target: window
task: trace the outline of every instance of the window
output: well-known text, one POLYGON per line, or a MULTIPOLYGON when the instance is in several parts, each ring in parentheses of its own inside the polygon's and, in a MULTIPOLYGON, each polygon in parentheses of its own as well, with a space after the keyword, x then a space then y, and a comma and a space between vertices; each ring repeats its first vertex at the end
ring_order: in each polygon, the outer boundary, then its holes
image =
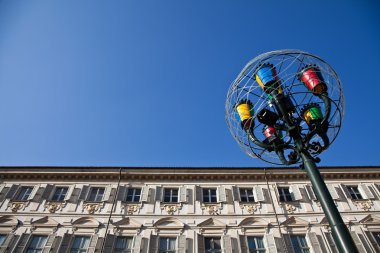
POLYGON ((0 234, 0 245, 1 247, 4 243, 6 238, 6 235, 2 234, 0 234))
POLYGON ((37 235, 33 235, 29 245, 27 249, 26 253, 42 253, 42 249, 43 250, 47 240, 47 236, 37 235))
POLYGON ((178 189, 170 188, 165 188, 164 191, 164 202, 178 202, 178 189))
POLYGON ((89 236, 75 236, 71 249, 70 253, 86 253, 89 246, 90 238, 89 236))
MULTIPOLYGON (((372 236, 375 238, 376 242, 378 245, 379 247, 380 245, 380 232, 372 232, 372 236)), ((1 242, 0 244, 1 246, 1 242)))
POLYGON ((241 188, 239 189, 240 195, 240 201, 243 202, 253 202, 255 201, 253 193, 253 189, 249 189, 241 188))
POLYGON ((248 252, 251 253, 265 253, 265 248, 263 238, 262 236, 250 236, 248 237, 247 238, 248 248, 248 252))
POLYGON ((291 235, 290 237, 292 246, 294 251, 294 253, 310 253, 309 247, 308 246, 304 235, 291 235))
POLYGON ((64 201, 65 198, 68 190, 68 187, 56 187, 55 190, 54 194, 51 200, 54 201, 64 201))
POLYGON ((29 197, 33 189, 33 187, 28 187, 24 186, 22 187, 21 187, 15 199, 15 200, 20 201, 24 201, 28 200, 29 197))
POLYGON ((221 250, 220 237, 206 237, 205 240, 205 252, 208 253, 219 253, 223 252, 221 250))
POLYGON ((117 237, 114 250, 115 253, 131 253, 132 251, 132 245, 133 237, 117 237))
POLYGON ((175 253, 176 251, 176 238, 166 237, 160 237, 159 244, 159 253, 175 253))
POLYGON ((98 202, 102 201, 104 195, 105 189, 106 188, 100 187, 92 187, 90 191, 90 193, 88 197, 88 201, 94 202, 98 202))
POLYGON ((139 188, 128 188, 127 197, 126 201, 129 202, 139 202, 140 200, 141 193, 141 189, 139 188))
POLYGON ((348 192, 353 200, 362 199, 363 199, 363 198, 358 189, 358 186, 345 186, 348 191, 348 192))
POLYGON ((203 191, 203 202, 208 203, 216 203, 217 201, 216 189, 204 188, 203 191))
POLYGON ((280 198, 280 202, 286 202, 293 201, 293 199, 288 187, 279 187, 278 190, 279 196, 280 198))

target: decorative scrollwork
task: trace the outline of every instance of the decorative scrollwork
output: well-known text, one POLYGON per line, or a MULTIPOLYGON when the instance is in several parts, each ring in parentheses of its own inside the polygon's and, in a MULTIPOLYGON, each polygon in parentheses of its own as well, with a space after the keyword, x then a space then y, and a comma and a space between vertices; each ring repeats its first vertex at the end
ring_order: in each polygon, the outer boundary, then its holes
POLYGON ((22 209, 25 208, 26 204, 25 206, 25 202, 10 202, 8 206, 9 208, 10 206, 11 211, 14 213, 18 212, 17 211, 22 209))
POLYGON ((183 207, 182 206, 181 204, 162 204, 161 206, 161 210, 165 210, 169 215, 172 215, 183 207))
POLYGON ((245 209, 248 213, 252 214, 256 211, 261 207, 260 203, 256 203, 244 204, 240 203, 240 207, 241 209, 245 209))
POLYGON ((206 212, 210 215, 219 215, 220 213, 221 208, 222 210, 222 206, 217 204, 202 204, 201 208, 202 210, 206 210, 206 212))
POLYGON ((46 210, 47 208, 50 213, 55 213, 56 211, 61 210, 66 206, 66 203, 64 202, 52 202, 48 201, 50 202, 46 202, 44 206, 46 210))
POLYGON ((83 210, 88 210, 86 211, 90 214, 94 214, 97 211, 101 210, 104 206, 104 203, 103 202, 99 203, 101 202, 97 203, 84 203, 83 206, 83 210))
POLYGON ((374 205, 372 201, 368 199, 369 200, 357 200, 353 201, 354 205, 359 208, 367 212, 368 211, 370 210, 368 209, 371 209, 373 205, 374 205))

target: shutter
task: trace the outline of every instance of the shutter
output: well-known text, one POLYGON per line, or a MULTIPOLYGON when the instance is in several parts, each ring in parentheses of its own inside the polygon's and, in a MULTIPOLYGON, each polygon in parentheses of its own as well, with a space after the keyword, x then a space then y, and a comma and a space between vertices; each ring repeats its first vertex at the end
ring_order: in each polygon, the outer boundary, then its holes
POLYGON ((104 252, 111 252, 113 251, 113 247, 115 239, 115 235, 108 234, 106 238, 104 248, 104 252))
POLYGON ((290 236, 289 234, 283 234, 283 242, 285 242, 285 247, 287 252, 292 253, 294 252, 294 249, 291 241, 290 236))
POLYGON ((310 232, 306 234, 306 237, 308 245, 313 249, 313 253, 323 253, 316 233, 312 232, 310 232))
POLYGON ((8 187, 5 187, 5 185, 0 185, 0 202, 4 201, 6 193, 9 189, 8 187))
POLYGON ((110 198, 112 187, 110 184, 109 186, 105 187, 105 190, 102 201, 108 201, 110 198))
POLYGON ((352 199, 351 195, 348 190, 346 186, 342 184, 340 185, 346 198, 348 199, 352 199))
POLYGON ((317 198, 315 194, 311 185, 306 185, 305 188, 308 196, 310 200, 317 200, 317 198))
POLYGON ((52 250, 49 252, 53 253, 57 253, 59 249, 59 245, 61 241, 62 238, 60 236, 56 236, 53 242, 52 246, 52 250))
POLYGON ((332 198, 332 199, 337 200, 335 199, 339 199, 339 196, 337 192, 335 187, 333 185, 329 184, 327 184, 327 187, 330 194, 332 198))
POLYGON ((233 200, 236 201, 240 202, 239 189, 238 187, 233 186, 232 189, 233 196, 233 200))
POLYGON ((81 190, 80 197, 79 195, 79 200, 85 201, 88 194, 89 188, 89 186, 88 185, 84 185, 81 190))
POLYGON ((196 201, 202 202, 202 188, 200 186, 196 186, 195 189, 195 195, 196 201))
POLYGON ((179 202, 187 202, 187 190, 186 186, 183 186, 179 188, 179 202))
POLYGON ((17 245, 13 253, 20 253, 24 252, 24 250, 26 247, 30 237, 30 234, 23 234, 19 240, 17 245))
POLYGON ((375 252, 380 252, 380 245, 379 245, 374 237, 371 232, 367 231, 365 232, 372 246, 375 250, 375 252))
POLYGON ((102 247, 104 239, 105 238, 98 238, 95 249, 95 253, 102 253, 102 247))
POLYGON ((266 247, 267 253, 278 253, 276 245, 275 239, 273 234, 266 234, 264 238, 264 242, 266 247))
POLYGON ((72 195, 75 188, 75 185, 71 185, 68 189, 68 190, 64 199, 64 201, 69 201, 71 197, 71 195, 72 195))
POLYGON ((42 199, 46 199, 46 200, 50 199, 50 195, 52 194, 54 187, 54 185, 50 184, 46 185, 46 186, 42 195, 42 199))
POLYGON ((141 202, 148 202, 149 196, 149 190, 150 192, 149 186, 144 186, 143 188, 142 186, 142 191, 140 199, 141 202))
POLYGON ((67 233, 65 233, 63 238, 58 252, 61 253, 65 253, 69 250, 68 249, 70 246, 72 235, 67 233))
POLYGON ((241 253, 247 253, 248 251, 247 247, 246 238, 244 235, 239 235, 239 239, 240 243, 241 253))
POLYGON ((255 186, 253 189, 254 198, 255 202, 260 202, 265 201, 265 198, 263 190, 261 187, 262 186, 255 186))
POLYGON ((5 185, 4 184, 0 184, 0 193, 1 195, 2 191, 5 187, 5 185))
POLYGON ((176 253, 186 253, 186 237, 185 235, 181 235, 177 237, 177 249, 176 253))
POLYGON ((225 187, 223 186, 219 186, 221 187, 217 187, 217 202, 225 202, 227 201, 225 187))
POLYGON ((156 253, 158 248, 158 244, 157 246, 158 241, 157 240, 157 236, 153 235, 150 235, 149 246, 149 253, 156 253))
POLYGON ((330 249, 332 253, 339 253, 337 249, 331 233, 326 232, 325 235, 326 238, 329 245, 330 249))
POLYGON ((164 191, 162 187, 158 186, 156 186, 156 193, 155 200, 158 201, 163 202, 163 197, 164 191))
POLYGON ((302 195, 300 189, 297 185, 291 185, 289 188, 290 193, 291 193, 293 201, 294 200, 302 200, 302 195))
POLYGON ((34 186, 32 191, 28 198, 26 199, 29 200, 33 200, 33 199, 35 196, 40 186, 39 184, 34 186))
POLYGON ((8 191, 6 195, 6 198, 9 199, 13 199, 18 189, 19 185, 12 185, 8 191))
POLYGON ((132 253, 140 253, 141 249, 142 236, 140 235, 135 235, 133 239, 132 253))
POLYGON ((232 249, 231 236, 229 235, 223 235, 222 238, 222 244, 223 252, 226 253, 232 253, 232 249))
POLYGON ((51 236, 48 236, 46 243, 42 252, 43 253, 49 253, 52 247, 55 237, 54 235, 49 235, 51 236))
POLYGON ((366 253, 366 251, 363 244, 358 236, 356 232, 351 231, 350 233, 353 240, 357 248, 359 253, 366 253))
POLYGON ((124 186, 119 186, 119 190, 117 194, 117 200, 120 201, 125 202, 126 200, 126 194, 127 188, 124 186))
POLYGON ((196 252, 201 253, 205 252, 205 248, 204 237, 202 235, 198 234, 197 236, 198 242, 198 251, 196 252))
POLYGON ((87 253, 93 253, 95 252, 96 244, 97 246, 98 235, 96 234, 94 235, 92 235, 89 245, 89 247, 87 251, 87 253))
POLYGON ((361 194, 364 200, 365 199, 374 199, 374 196, 369 188, 367 184, 361 183, 358 185, 358 189, 361 194))
POLYGON ((0 245, 0 253, 2 253, 11 252, 7 250, 9 245, 10 245, 11 242, 14 237, 14 235, 13 234, 9 234, 4 241, 2 245, 0 245))

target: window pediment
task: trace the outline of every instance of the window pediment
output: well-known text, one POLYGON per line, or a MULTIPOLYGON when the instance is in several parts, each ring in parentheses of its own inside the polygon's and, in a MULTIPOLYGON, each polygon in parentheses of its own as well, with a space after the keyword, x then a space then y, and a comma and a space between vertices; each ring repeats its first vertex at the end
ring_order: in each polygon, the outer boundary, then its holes
POLYGON ((35 227, 58 227, 59 225, 59 223, 55 220, 47 216, 44 217, 36 220, 35 220, 31 222, 31 225, 35 227))
POLYGON ((0 227, 15 227, 19 224, 21 223, 17 218, 13 216, 8 216, 9 215, 5 216, 1 216, 0 219, 0 227))

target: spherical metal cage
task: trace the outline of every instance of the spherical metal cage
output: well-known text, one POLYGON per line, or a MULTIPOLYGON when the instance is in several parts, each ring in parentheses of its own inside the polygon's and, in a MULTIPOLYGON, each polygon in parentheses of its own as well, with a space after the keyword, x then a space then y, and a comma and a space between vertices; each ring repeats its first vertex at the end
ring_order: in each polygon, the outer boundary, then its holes
POLYGON ((244 152, 251 156, 277 165, 300 163, 300 159, 294 158, 297 151, 297 146, 290 131, 282 111, 277 107, 272 94, 280 94, 289 106, 289 117, 295 123, 305 145, 314 159, 326 149, 335 139, 339 132, 344 112, 344 98, 341 83, 334 69, 320 58, 311 54, 296 50, 278 50, 259 55, 248 63, 230 86, 227 96, 225 111, 225 115, 229 130, 244 152), (312 112, 315 108, 324 118, 322 124, 315 124, 311 123, 315 116, 312 112), (274 117, 270 127, 263 123, 262 117, 266 114, 274 117), (277 144, 270 144, 272 140, 267 137, 276 132, 277 144), (280 157, 293 157, 290 163, 280 157), (264 83, 268 79, 268 75, 272 78, 272 82, 264 83), (279 158, 279 153, 276 147, 280 147, 282 154, 279 158), (245 107, 238 108, 243 103, 245 107), (312 78, 318 79, 319 85, 316 81, 312 78), (319 131, 322 127, 324 131, 319 131))

